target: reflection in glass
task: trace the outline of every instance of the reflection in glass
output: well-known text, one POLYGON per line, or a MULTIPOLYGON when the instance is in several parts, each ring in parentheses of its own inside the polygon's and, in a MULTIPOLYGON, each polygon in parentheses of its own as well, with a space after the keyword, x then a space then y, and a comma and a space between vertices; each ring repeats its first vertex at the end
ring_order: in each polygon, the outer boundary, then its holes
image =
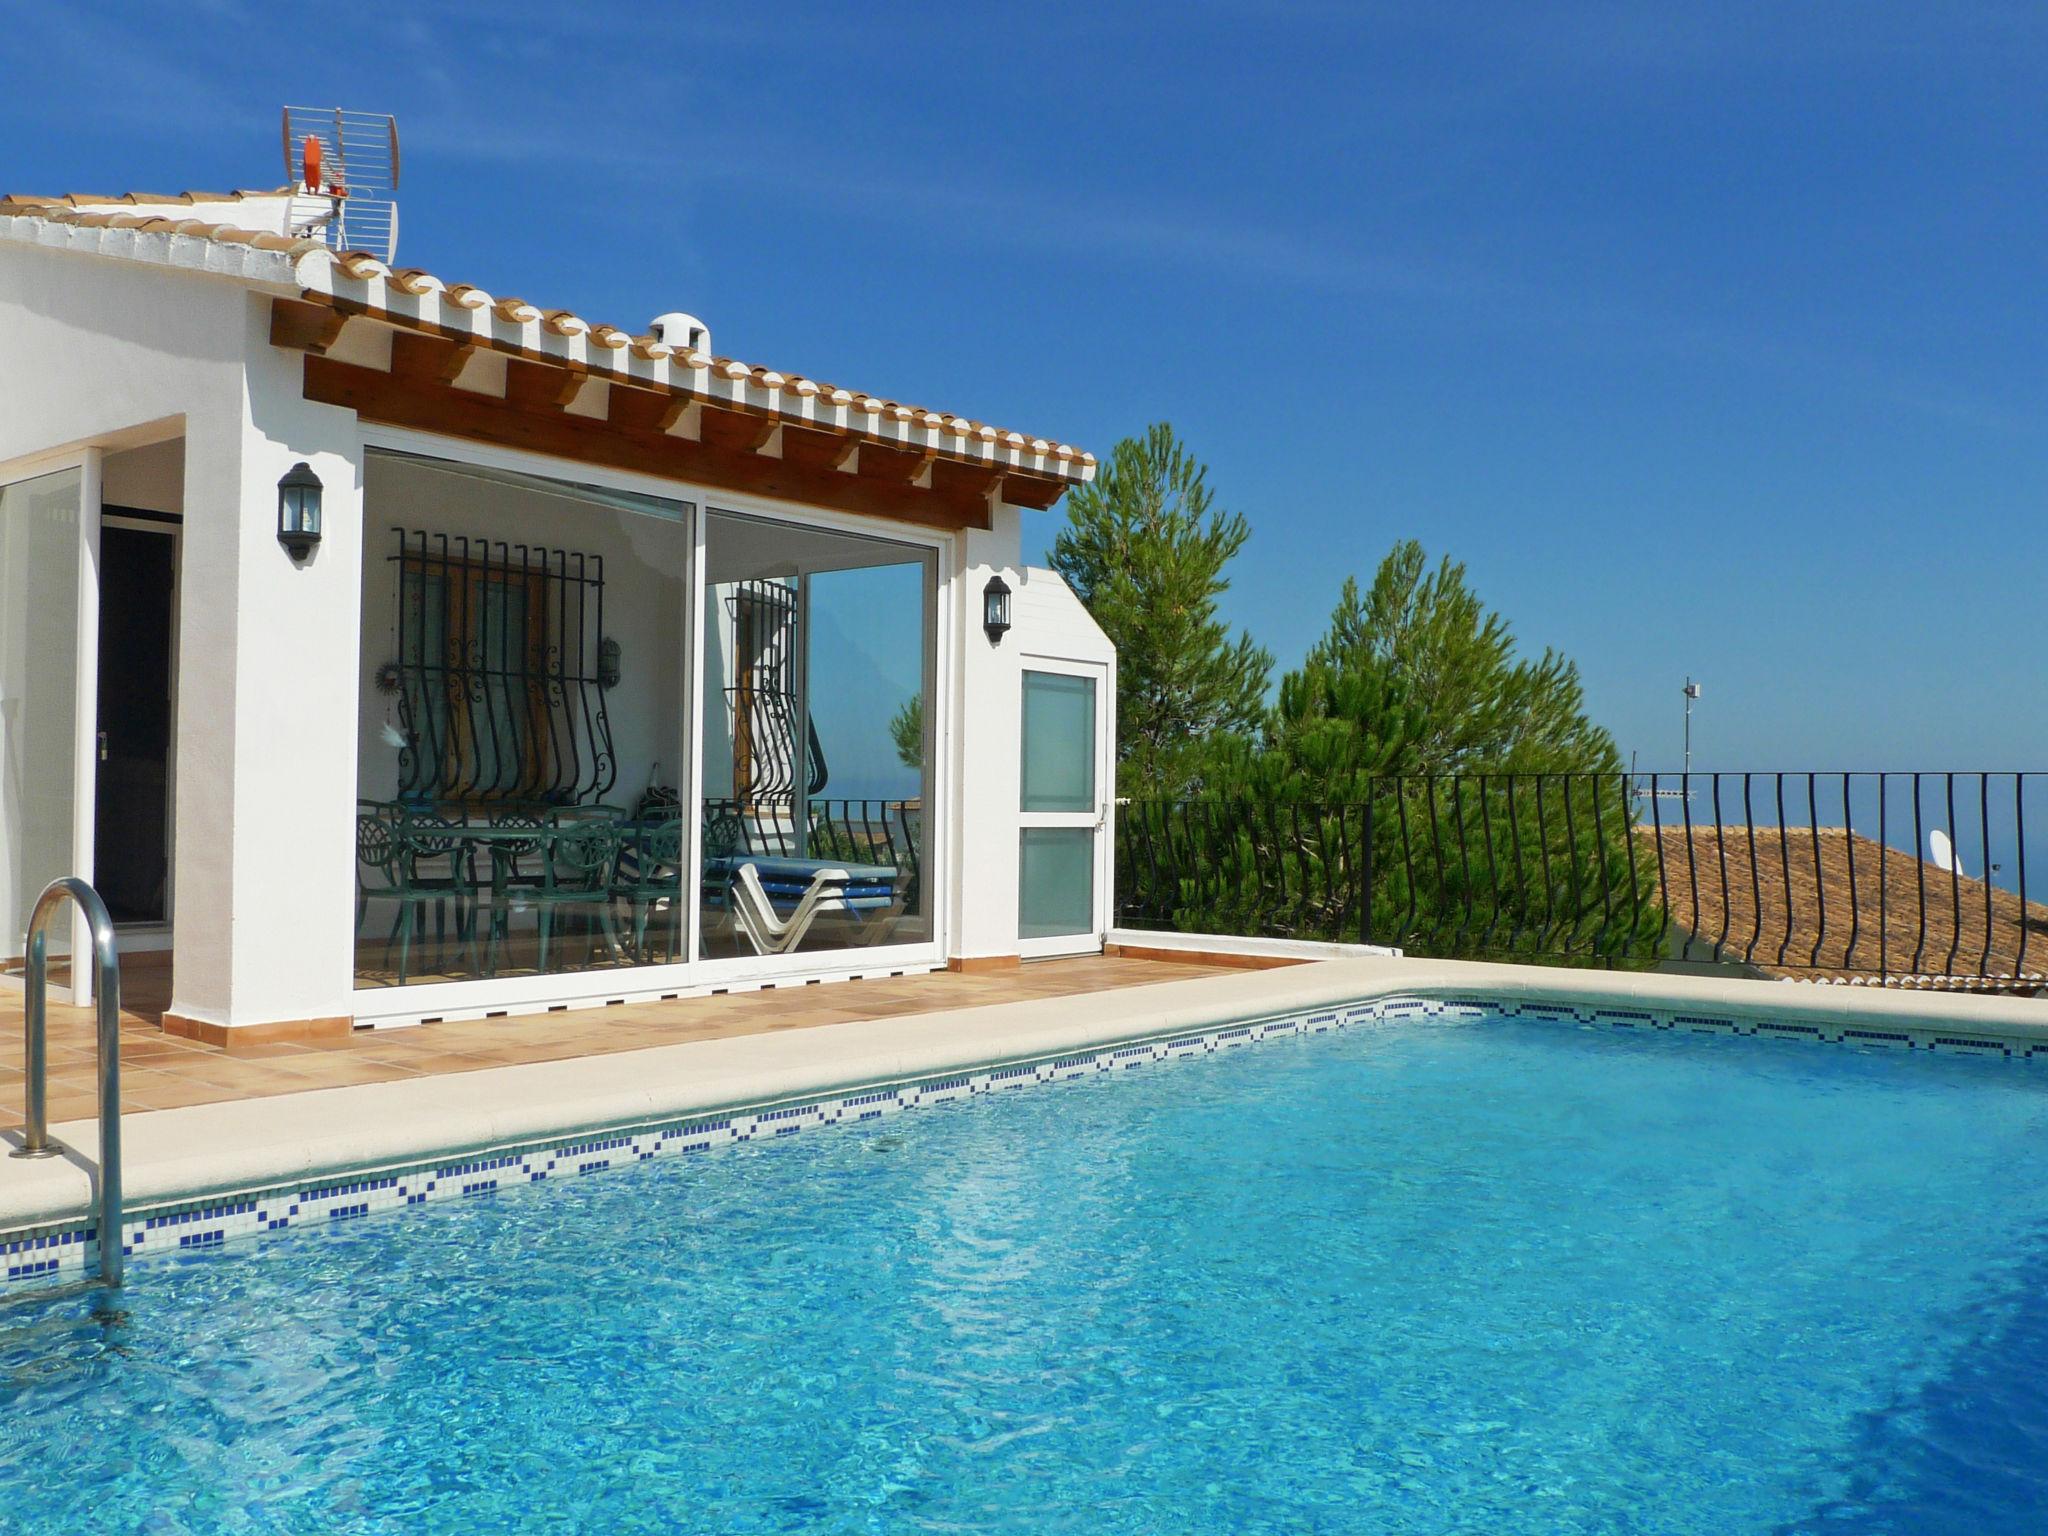
POLYGON ((372 454, 364 476, 370 538, 364 561, 357 825, 356 973, 362 987, 662 964, 683 958, 683 802, 674 765, 683 762, 683 617, 688 609, 689 532, 684 505, 392 454, 372 454))
MULTIPOLYGON (((72 872, 76 773, 81 473, 74 469, 0 487, 0 851, 0 959, 15 969, 32 905, 48 882, 72 872)), ((48 928, 50 954, 68 953, 70 924, 59 921, 48 928)))
POLYGON ((710 957, 756 956, 919 941, 932 937, 925 817, 931 786, 929 709, 936 557, 915 546, 725 513, 707 516, 703 701, 704 824, 701 953, 710 957))

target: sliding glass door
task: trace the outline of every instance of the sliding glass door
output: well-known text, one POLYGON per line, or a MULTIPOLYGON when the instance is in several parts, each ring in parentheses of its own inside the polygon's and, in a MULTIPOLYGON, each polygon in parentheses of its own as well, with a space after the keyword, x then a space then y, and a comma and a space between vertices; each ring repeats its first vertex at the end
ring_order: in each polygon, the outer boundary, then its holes
MULTIPOLYGON (((48 881, 70 874, 89 875, 90 827, 81 828, 80 807, 92 805, 92 754, 82 746, 83 722, 90 721, 89 657, 82 655, 87 615, 97 492, 90 464, 0 485, 0 968, 17 975, 22 965, 22 942, 34 902, 48 881)), ((70 953, 72 926, 64 920, 49 931, 51 955, 70 953)))
POLYGON ((452 462, 377 451, 368 460, 358 769, 355 973, 359 989, 496 981, 506 996, 577 995, 581 986, 610 987, 598 974, 679 965, 688 959, 686 876, 687 665, 695 509, 689 503, 452 462))
POLYGON ((366 461, 356 832, 355 968, 359 1018, 379 1020, 651 994, 726 980, 836 970, 835 956, 875 953, 905 965, 937 958, 939 887, 934 868, 940 538, 880 538, 848 527, 698 506, 639 492, 379 448, 366 461))
POLYGON ((929 546, 715 510, 705 519, 701 716, 702 802, 699 957, 752 970, 773 970, 783 957, 928 943, 936 933, 931 834, 937 557, 929 546))

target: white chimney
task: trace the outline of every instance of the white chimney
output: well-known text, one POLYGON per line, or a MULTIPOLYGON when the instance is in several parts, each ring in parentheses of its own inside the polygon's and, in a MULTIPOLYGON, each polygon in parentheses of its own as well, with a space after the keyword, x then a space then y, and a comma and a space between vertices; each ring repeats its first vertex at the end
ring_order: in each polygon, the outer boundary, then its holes
POLYGON ((710 349, 710 336, 707 326, 694 316, 683 312, 669 312, 655 318, 651 323, 651 330, 656 337, 674 349, 680 351, 688 350, 708 353, 710 349))

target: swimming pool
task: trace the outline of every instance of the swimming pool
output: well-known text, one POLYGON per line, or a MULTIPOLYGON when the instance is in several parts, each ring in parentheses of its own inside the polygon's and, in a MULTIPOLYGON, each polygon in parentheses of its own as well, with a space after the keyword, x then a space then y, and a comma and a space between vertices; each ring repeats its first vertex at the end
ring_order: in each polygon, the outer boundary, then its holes
POLYGON ((413 1217, 273 1233, 226 1257, 138 1259, 114 1326, 79 1298, 16 1297, 0 1305, 0 1530, 286 1531, 1526 1531, 2041 1530, 2048 1484, 2048 1183, 2035 1174, 2048 1123, 2048 1077, 2034 1065, 1493 1020, 1343 1032, 950 1105, 870 1124, 467 1200, 413 1217))

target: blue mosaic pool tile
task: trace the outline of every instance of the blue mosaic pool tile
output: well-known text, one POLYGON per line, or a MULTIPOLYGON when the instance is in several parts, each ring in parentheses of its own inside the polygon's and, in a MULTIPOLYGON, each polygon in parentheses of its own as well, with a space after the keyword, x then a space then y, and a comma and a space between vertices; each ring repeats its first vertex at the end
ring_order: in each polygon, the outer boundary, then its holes
MULTIPOLYGON (((906 1110, 955 1102, 1000 1089, 1061 1082, 1307 1034, 1414 1023, 1465 1024, 1502 1016, 1592 1028, 1679 1031, 1869 1048, 1942 1051, 1984 1059, 2048 1059, 2048 1045, 1962 1032, 1843 1026, 1526 1000, 1493 1003, 1470 997, 1398 997, 1089 1050, 814 1099, 695 1117, 636 1130, 588 1133, 516 1150, 201 1201, 136 1215, 123 1228, 124 1253, 212 1252, 247 1234, 345 1222, 389 1210, 495 1193, 504 1183, 540 1183, 556 1172, 586 1174, 839 1124, 861 1124, 906 1110)), ((0 1280, 35 1279, 89 1268, 98 1243, 89 1222, 72 1226, 0 1236, 0 1280)))

